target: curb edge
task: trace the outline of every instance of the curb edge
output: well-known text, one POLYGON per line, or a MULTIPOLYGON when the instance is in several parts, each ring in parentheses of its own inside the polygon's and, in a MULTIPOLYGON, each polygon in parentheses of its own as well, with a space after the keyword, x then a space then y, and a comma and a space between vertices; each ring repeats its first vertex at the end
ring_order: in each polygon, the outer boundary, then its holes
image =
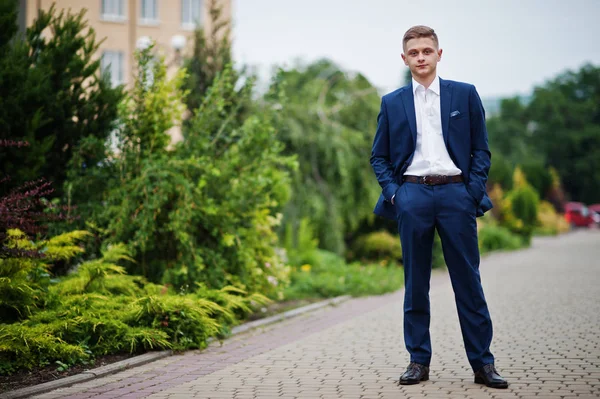
MULTIPOLYGON (((0 399, 17 399, 24 398, 48 392, 56 389, 63 388, 79 383, 119 372, 128 369, 146 364, 172 355, 174 351, 168 350, 157 352, 151 352, 129 358, 104 366, 84 371, 81 373, 66 377, 60 379, 7 392, 0 394, 0 399)), ((291 310, 262 319, 257 320, 242 324, 233 328, 229 337, 236 335, 264 326, 288 319, 332 305, 334 306, 352 298, 349 294, 328 299, 291 310)), ((216 340, 212 336, 206 341, 210 343, 216 340)))

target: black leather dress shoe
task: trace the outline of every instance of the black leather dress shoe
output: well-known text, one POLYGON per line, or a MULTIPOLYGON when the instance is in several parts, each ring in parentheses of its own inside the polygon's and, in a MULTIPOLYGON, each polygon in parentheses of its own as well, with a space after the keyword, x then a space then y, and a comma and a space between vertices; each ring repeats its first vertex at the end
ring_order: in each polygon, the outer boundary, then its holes
POLYGON ((405 373, 401 375, 398 385, 410 385, 417 384, 422 381, 426 381, 429 380, 429 367, 423 365, 418 363, 411 362, 408 367, 405 373))
POLYGON ((475 378, 474 382, 480 384, 485 384, 487 387, 494 388, 504 389, 508 387, 508 382, 499 375, 495 368, 494 364, 487 364, 482 368, 475 373, 475 378))

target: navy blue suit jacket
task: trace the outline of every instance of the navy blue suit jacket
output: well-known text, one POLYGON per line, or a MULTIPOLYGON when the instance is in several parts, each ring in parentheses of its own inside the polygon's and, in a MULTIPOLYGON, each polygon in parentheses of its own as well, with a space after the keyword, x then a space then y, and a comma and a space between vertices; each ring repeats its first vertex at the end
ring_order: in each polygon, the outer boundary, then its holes
MULTIPOLYGON (((491 154, 489 150, 485 120, 485 112, 478 94, 474 86, 466 83, 440 79, 440 98, 442 130, 446 147, 452 160, 461 171, 465 180, 467 190, 478 205, 477 216, 482 216, 485 212, 493 207, 492 203, 486 192, 486 183, 491 163, 491 154)), ((412 160, 416 146, 417 130, 412 84, 383 96, 370 161, 378 181, 382 189, 382 193, 374 209, 374 214, 396 220, 396 211, 390 201, 402 184, 402 177, 412 160)))

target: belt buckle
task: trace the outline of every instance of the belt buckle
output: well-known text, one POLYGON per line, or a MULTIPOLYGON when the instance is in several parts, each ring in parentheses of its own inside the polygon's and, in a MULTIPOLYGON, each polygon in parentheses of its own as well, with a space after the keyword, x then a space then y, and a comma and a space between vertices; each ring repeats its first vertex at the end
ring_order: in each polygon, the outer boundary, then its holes
POLYGON ((422 181, 423 179, 423 183, 424 185, 428 185, 428 186, 432 184, 428 182, 428 177, 430 176, 423 176, 422 181))

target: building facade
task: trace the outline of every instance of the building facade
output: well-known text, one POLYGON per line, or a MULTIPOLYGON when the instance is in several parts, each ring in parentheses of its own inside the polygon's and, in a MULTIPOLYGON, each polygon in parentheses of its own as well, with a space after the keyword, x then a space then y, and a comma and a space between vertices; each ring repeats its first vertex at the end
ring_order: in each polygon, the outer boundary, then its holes
MULTIPOLYGON (((69 10, 73 13, 79 13, 82 9, 86 10, 85 18, 88 24, 96 33, 96 41, 102 41, 97 54, 101 59, 101 69, 110 71, 112 86, 123 84, 130 87, 134 80, 135 50, 149 46, 151 41, 155 42, 157 52, 165 57, 168 75, 172 75, 181 64, 182 56, 193 49, 193 34, 198 25, 210 30, 209 8, 211 0, 20 0, 18 22, 22 31, 33 23, 41 9, 48 10, 54 3, 56 10, 69 10)), ((231 0, 217 0, 222 10, 222 18, 231 22, 231 0)), ((174 143, 182 139, 180 126, 174 126, 168 132, 174 143)))
MULTIPOLYGON (((135 50, 144 47, 154 40, 158 52, 165 56, 170 72, 179 66, 182 54, 189 53, 193 46, 193 33, 198 25, 209 28, 209 0, 20 0, 19 15, 19 25, 22 30, 33 23, 40 9, 48 10, 54 3, 57 10, 70 10, 75 14, 85 8, 88 25, 95 30, 97 41, 104 40, 100 46, 98 54, 102 59, 102 67, 110 71, 113 85, 123 84, 128 85, 132 83, 135 50)), ((224 19, 231 20, 231 0, 218 0, 218 4, 222 7, 224 19)))

